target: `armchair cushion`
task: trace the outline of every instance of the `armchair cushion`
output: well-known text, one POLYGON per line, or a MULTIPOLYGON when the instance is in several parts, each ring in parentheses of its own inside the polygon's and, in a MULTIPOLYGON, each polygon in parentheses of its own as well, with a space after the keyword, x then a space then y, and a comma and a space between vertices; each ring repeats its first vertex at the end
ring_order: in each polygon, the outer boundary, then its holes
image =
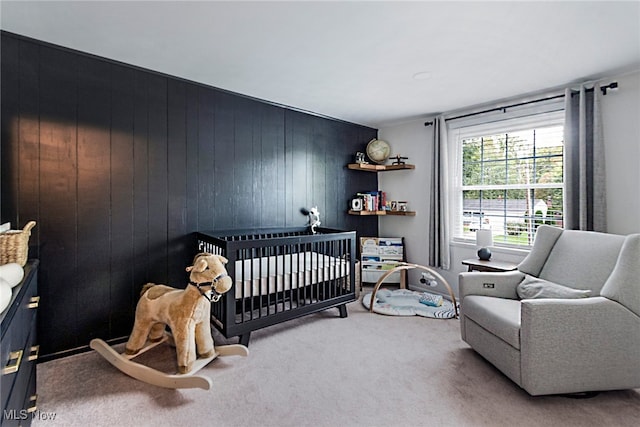
POLYGON ((464 306, 465 316, 477 323, 481 327, 500 338, 515 348, 520 350, 520 328, 521 316, 520 312, 521 306, 520 301, 506 298, 498 298, 486 296, 471 295, 464 298, 464 306))
POLYGON ((591 291, 587 290, 576 289, 564 286, 528 275, 525 275, 524 279, 517 287, 518 296, 522 299, 549 298, 565 298, 569 299, 590 297, 591 291))
MULTIPOLYGON (((552 282, 575 288, 590 289, 593 296, 599 295, 600 291, 616 264, 625 236, 593 232, 589 231, 565 230, 557 240, 550 252, 548 258, 539 274, 532 275, 552 282)), ((542 230, 538 229, 536 239, 542 230)))

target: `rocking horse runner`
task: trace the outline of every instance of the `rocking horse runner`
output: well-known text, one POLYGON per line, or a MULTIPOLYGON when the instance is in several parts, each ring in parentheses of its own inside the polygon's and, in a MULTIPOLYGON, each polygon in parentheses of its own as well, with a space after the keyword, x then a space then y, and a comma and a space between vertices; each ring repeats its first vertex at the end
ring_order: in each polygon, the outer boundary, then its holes
POLYGON ((137 379, 159 386, 171 388, 198 388, 209 389, 211 385, 209 378, 190 376, 219 355, 248 355, 248 349, 241 345, 214 346, 209 320, 211 307, 211 302, 217 302, 222 294, 231 289, 232 281, 223 265, 228 262, 223 256, 200 252, 194 259, 193 265, 185 270, 190 273, 190 282, 186 289, 178 289, 167 286, 149 283, 144 286, 136 310, 135 321, 132 333, 125 347, 125 354, 121 355, 116 352, 102 340, 94 339, 89 345, 120 370, 137 379), (179 373, 188 375, 169 375, 131 361, 135 357, 172 338, 175 343, 179 373), (172 330, 173 338, 165 331, 166 325, 172 330))

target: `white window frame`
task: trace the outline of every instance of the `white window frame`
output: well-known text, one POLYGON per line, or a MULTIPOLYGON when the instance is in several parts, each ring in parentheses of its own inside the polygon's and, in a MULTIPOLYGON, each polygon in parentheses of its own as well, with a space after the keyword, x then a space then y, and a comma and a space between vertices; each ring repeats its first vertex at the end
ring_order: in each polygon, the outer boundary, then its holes
MULTIPOLYGON (((450 190, 450 219, 451 228, 450 232, 452 243, 460 243, 475 244, 475 239, 463 236, 462 225, 459 220, 462 216, 463 205, 463 186, 462 143, 463 139, 486 135, 511 133, 540 127, 557 126, 564 126, 564 104, 558 101, 510 113, 511 118, 505 118, 495 114, 483 117, 475 117, 450 124, 448 133, 450 190)), ((520 189, 523 185, 515 184, 513 185, 489 186, 465 186, 464 190, 481 189, 520 189)), ((531 245, 513 245, 501 242, 493 242, 496 247, 523 249, 530 249, 531 245)), ((529 185, 528 188, 558 188, 557 184, 538 183, 529 185)), ((566 180, 563 177, 563 191, 566 180)))

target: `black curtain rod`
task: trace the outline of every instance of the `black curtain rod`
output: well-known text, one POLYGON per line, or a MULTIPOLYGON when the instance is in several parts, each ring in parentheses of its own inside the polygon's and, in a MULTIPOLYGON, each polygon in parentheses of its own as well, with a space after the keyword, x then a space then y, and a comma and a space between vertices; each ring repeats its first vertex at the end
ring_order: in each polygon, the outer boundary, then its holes
MULTIPOLYGON (((501 111, 504 113, 509 108, 511 108, 530 104, 561 98, 565 96, 564 94, 548 97, 530 101, 513 104, 472 113, 446 118, 445 121, 459 119, 473 116, 490 112, 501 111)), ((608 85, 604 86, 600 88, 603 94, 606 95, 608 89, 614 90, 618 88, 618 82, 613 82, 608 85)), ((433 124, 433 121, 429 121, 424 123, 425 126, 429 126, 433 124)), ((589 89, 586 89, 586 91, 593 91, 594 87, 589 89)))

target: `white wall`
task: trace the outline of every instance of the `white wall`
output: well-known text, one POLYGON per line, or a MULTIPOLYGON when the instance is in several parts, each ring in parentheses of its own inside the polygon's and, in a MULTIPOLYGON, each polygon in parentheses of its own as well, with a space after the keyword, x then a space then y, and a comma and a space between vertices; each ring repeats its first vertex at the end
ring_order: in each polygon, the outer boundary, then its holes
POLYGON ((615 78, 619 85, 619 89, 602 97, 602 109, 606 159, 608 232, 619 234, 640 233, 640 78, 640 71, 615 78))
MULTIPOLYGON (((606 150, 608 221, 608 231, 612 233, 625 234, 640 232, 640 134, 640 70, 636 72, 610 78, 619 82, 619 90, 610 92, 602 98, 603 122, 606 150)), ((423 125, 430 117, 417 120, 380 128, 378 137, 391 143, 393 153, 409 157, 408 162, 416 165, 416 170, 392 171, 379 174, 379 188, 386 191, 388 199, 409 201, 409 209, 418 211, 416 217, 379 217, 380 236, 388 237, 405 236, 408 262, 428 265, 428 223, 430 211, 429 194, 433 127, 423 125)), ((451 248, 451 270, 440 271, 457 293, 457 274, 464 270, 461 260, 476 257, 474 245, 455 244, 451 248)), ((518 263, 527 252, 495 248, 493 258, 518 263)), ((410 272, 409 281, 413 288, 419 286, 418 272, 410 272)), ((441 285, 435 292, 447 293, 441 285)))

